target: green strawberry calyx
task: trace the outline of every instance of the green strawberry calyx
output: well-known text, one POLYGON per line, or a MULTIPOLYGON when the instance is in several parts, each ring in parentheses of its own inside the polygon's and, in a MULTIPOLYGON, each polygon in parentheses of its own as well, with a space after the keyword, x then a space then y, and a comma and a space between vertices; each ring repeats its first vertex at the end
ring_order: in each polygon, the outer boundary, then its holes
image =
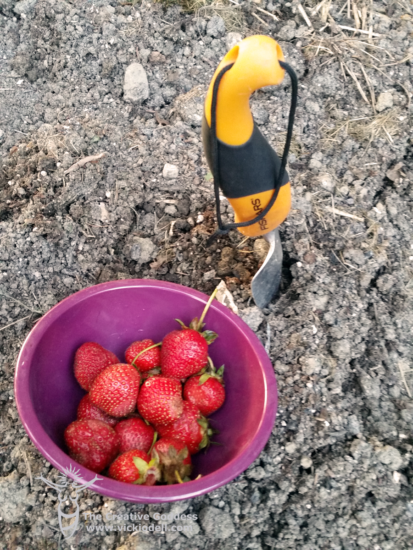
POLYGON ((179 451, 172 445, 170 445, 167 452, 163 452, 153 449, 152 456, 158 461, 161 472, 161 479, 168 484, 182 483, 186 481, 190 481, 190 476, 192 472, 192 464, 184 464, 185 458, 186 460, 189 454, 187 447, 185 447, 179 451))
POLYGON ((224 386, 223 375, 225 366, 223 364, 217 371, 213 364, 212 359, 208 356, 208 366, 201 370, 197 376, 201 375, 198 382, 198 386, 204 384, 208 379, 213 378, 217 379, 224 386))
POLYGON ((144 485, 142 484, 154 485, 156 481, 159 481, 160 477, 160 472, 156 458, 152 458, 148 463, 140 457, 133 457, 133 462, 135 466, 139 472, 139 478, 133 483, 135 484, 144 485))
POLYGON ((208 344, 210 344, 219 336, 214 332, 210 330, 201 331, 205 325, 204 320, 207 313, 211 304, 215 297, 218 291, 218 286, 213 292, 210 297, 199 319, 196 316, 190 323, 187 327, 183 322, 178 319, 175 319, 181 326, 183 330, 190 329, 195 330, 201 334, 204 337, 208 344))
POLYGON ((213 434, 218 433, 215 429, 210 428, 208 420, 204 417, 203 416, 197 420, 197 422, 201 428, 203 435, 202 439, 198 447, 198 450, 204 449, 208 448, 211 443, 210 438, 213 434))
POLYGON ((132 365, 136 368, 137 368, 135 361, 144 353, 150 350, 151 349, 161 346, 162 342, 158 342, 160 343, 154 344, 152 345, 139 352, 134 358, 131 364, 132 365))

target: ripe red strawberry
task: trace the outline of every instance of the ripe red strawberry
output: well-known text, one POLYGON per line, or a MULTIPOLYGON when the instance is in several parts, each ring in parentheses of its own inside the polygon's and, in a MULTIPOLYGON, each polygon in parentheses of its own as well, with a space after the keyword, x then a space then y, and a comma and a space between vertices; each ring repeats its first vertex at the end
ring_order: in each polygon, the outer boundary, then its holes
POLYGON ((159 347, 153 347, 147 351, 143 351, 152 346, 159 346, 159 344, 155 344, 153 340, 149 339, 145 339, 145 340, 133 342, 128 348, 125 353, 126 363, 135 365, 141 372, 145 372, 157 367, 160 367, 160 351, 159 347))
POLYGON ((108 415, 91 402, 90 399, 89 394, 86 394, 79 403, 77 411, 77 419, 93 419, 102 421, 109 425, 113 427, 118 423, 118 419, 108 415))
POLYGON ((142 385, 139 394, 137 404, 139 412, 144 419, 153 424, 166 425, 178 419, 182 413, 183 409, 182 390, 181 383, 177 380, 160 376, 153 376, 145 381, 142 385))
POLYGON ((207 416, 219 409, 225 401, 225 391, 222 378, 224 367, 216 371, 211 362, 211 369, 200 375, 194 376, 187 380, 184 386, 184 399, 190 402, 198 408, 202 415, 207 416))
POLYGON ((159 462, 159 466, 161 471, 161 479, 168 484, 181 483, 184 481, 189 481, 192 470, 192 464, 191 457, 185 444, 178 440, 170 438, 163 438, 156 442, 152 450, 151 456, 155 458, 159 462))
POLYGON ((119 445, 119 438, 114 429, 107 424, 99 420, 89 419, 81 419, 73 422, 67 427, 64 433, 64 438, 69 451, 70 456, 77 462, 83 466, 97 473, 102 471, 114 460, 118 453, 119 445))
POLYGON ((188 329, 172 331, 163 339, 161 353, 161 366, 162 374, 180 379, 185 378, 197 373, 207 365, 208 351, 208 344, 204 337, 196 330, 188 329))
POLYGON ((104 369, 113 364, 119 363, 118 358, 111 352, 102 347, 101 345, 93 342, 88 342, 81 345, 76 352, 74 363, 74 374, 76 379, 82 388, 89 391, 92 384, 95 379, 104 369))
POLYGON ((174 422, 166 426, 156 425, 155 428, 161 438, 172 438, 183 442, 187 447, 190 454, 194 454, 209 444, 209 436, 213 433, 208 427, 208 421, 202 416, 197 407, 188 401, 184 401, 184 407, 182 415, 174 422))
POLYGON ((195 317, 187 328, 181 321, 177 320, 181 325, 182 329, 173 331, 164 337, 162 342, 161 355, 161 366, 162 374, 166 376, 171 376, 180 379, 184 379, 197 373, 207 365, 208 355, 208 344, 210 344, 217 338, 217 334, 208 330, 201 332, 204 326, 203 320, 218 289, 215 289, 204 309, 200 319, 195 317))
POLYGON ((128 418, 130 419, 122 420, 116 425, 115 430, 120 439, 120 447, 119 452, 123 453, 130 450, 141 450, 148 453, 152 445, 155 435, 155 431, 153 427, 147 424, 141 418, 128 418))
POLYGON ((136 402, 138 395, 141 376, 138 370, 132 366, 127 364, 116 364, 108 367, 97 377, 93 383, 89 393, 91 402, 108 414, 117 418, 126 416, 135 410, 136 402))
POLYGON ((160 478, 160 472, 155 459, 151 459, 146 453, 140 450, 133 449, 124 453, 117 457, 115 461, 111 465, 108 472, 109 477, 121 482, 143 485, 154 485, 160 478))

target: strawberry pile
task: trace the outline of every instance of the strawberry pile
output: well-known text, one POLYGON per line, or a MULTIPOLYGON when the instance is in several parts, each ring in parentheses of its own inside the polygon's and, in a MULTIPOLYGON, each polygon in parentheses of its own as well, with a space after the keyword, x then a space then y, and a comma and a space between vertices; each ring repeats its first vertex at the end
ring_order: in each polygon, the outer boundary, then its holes
POLYGON ((181 328, 170 332, 159 344, 149 339, 132 342, 125 352, 125 363, 121 363, 113 353, 94 342, 86 342, 76 351, 74 363, 74 374, 81 387, 88 392, 80 401, 77 411, 77 419, 66 428, 64 436, 71 457, 80 464, 97 473, 106 471, 109 477, 127 483, 150 485, 158 483, 174 484, 189 481, 192 468, 191 456, 209 445, 209 436, 213 434, 206 417, 213 413, 223 405, 225 398, 222 367, 216 371, 208 354, 208 347, 218 336, 210 330, 203 331, 203 321, 215 292, 208 302, 199 320, 195 318, 187 328, 180 320, 181 328))

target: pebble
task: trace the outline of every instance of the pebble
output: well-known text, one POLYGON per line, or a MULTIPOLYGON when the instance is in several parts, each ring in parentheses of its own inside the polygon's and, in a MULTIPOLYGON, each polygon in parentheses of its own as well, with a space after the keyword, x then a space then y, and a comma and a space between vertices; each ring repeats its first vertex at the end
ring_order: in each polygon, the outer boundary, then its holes
POLYGON ((128 66, 125 72, 124 87, 124 100, 130 102, 142 102, 149 97, 149 86, 146 71, 140 63, 133 62, 128 66))
POLYGON ((138 262, 138 264, 143 264, 148 262, 153 259, 156 254, 157 249, 155 245, 151 239, 147 238, 134 237, 132 243, 131 247, 130 254, 131 259, 138 262))
POLYGON ((311 458, 307 456, 303 456, 300 463, 303 468, 306 469, 310 469, 313 464, 312 460, 311 458))
POLYGON ((177 102, 176 108, 179 115, 183 120, 185 122, 196 128, 200 128, 202 124, 203 117, 204 99, 204 91, 199 90, 199 96, 198 94, 191 97, 187 100, 177 102))
POLYGON ((380 383, 378 380, 374 379, 368 375, 362 375, 359 380, 362 389, 367 398, 374 400, 380 399, 380 383))
POLYGON ((26 14, 32 10, 35 6, 37 2, 37 0, 22 0, 19 2, 17 2, 13 9, 14 12, 19 15, 26 14))
POLYGON ((225 34, 226 29, 224 20, 220 17, 218 16, 214 16, 208 21, 207 28, 207 35, 212 36, 210 37, 216 38, 221 36, 225 34))
POLYGON ((294 454, 297 448, 296 444, 294 443, 288 443, 285 447, 287 454, 294 454))
POLYGON ((294 39, 296 35, 295 22, 293 21, 289 21, 286 25, 281 28, 278 33, 278 38, 284 40, 288 41, 294 39))
POLYGON ((16 523, 22 520, 25 514, 28 505, 27 500, 29 491, 27 486, 23 488, 19 483, 19 476, 16 470, 15 470, 6 477, 0 477, 0 515, 7 523, 16 523))
POLYGON ((163 178, 168 179, 175 179, 178 177, 179 171, 178 167, 174 165, 167 163, 164 166, 162 174, 163 178))
POLYGON ((339 359, 349 359, 349 357, 351 349, 351 345, 349 340, 345 339, 340 339, 342 340, 337 340, 332 343, 331 346, 331 351, 334 356, 339 359))
POLYGON ((260 309, 256 305, 251 307, 247 308, 241 313, 241 317, 246 324, 254 331, 257 331, 264 319, 264 315, 260 309))
POLYGON ((227 50, 231 49, 238 43, 242 40, 242 36, 240 33, 236 32, 229 32, 226 37, 226 44, 227 50))
POLYGON ((316 373, 319 373, 322 365, 319 357, 315 356, 310 356, 312 357, 307 357, 302 360, 300 358, 300 363, 304 364, 303 365, 303 369, 304 373, 308 376, 310 376, 316 373))
POLYGON ((205 272, 203 276, 203 280, 205 281, 209 281, 215 278, 216 274, 215 270, 211 270, 206 272, 205 272))
POLYGON ((309 168, 313 170, 318 170, 322 168, 323 167, 322 163, 318 160, 314 158, 312 158, 309 163, 309 168))
POLYGON ((269 114, 267 110, 263 107, 255 104, 253 104, 251 108, 251 111, 253 115, 254 121, 255 121, 257 125, 264 125, 268 122, 269 118, 269 114))
POLYGON ((108 222, 110 218, 109 212, 108 211, 104 202, 100 202, 99 204, 100 210, 100 220, 103 222, 108 222))
POLYGON ((335 188, 335 184, 333 178, 330 174, 326 173, 322 173, 317 176, 317 181, 321 187, 327 191, 332 192, 333 192, 335 188))
POLYGON ((220 539, 224 540, 231 536, 236 531, 230 514, 214 506, 207 506, 201 510, 199 517, 202 528, 207 536, 213 539, 220 539))
POLYGON ((164 210, 166 215, 167 214, 173 216, 175 216, 177 213, 178 212, 176 206, 174 205, 167 205, 164 210))
POLYGON ((391 93, 389 92, 384 92, 380 94, 379 95, 375 106, 377 112, 381 112, 388 108, 394 107, 393 106, 393 97, 391 93))
POLYGON ((269 245, 267 241, 263 238, 259 238, 254 241, 253 250, 255 259, 259 262, 264 262, 267 256, 269 249, 269 245))
POLYGON ((397 448, 387 445, 376 452, 377 456, 381 463, 388 466, 392 470, 397 470, 401 468, 403 461, 401 454, 397 448))
POLYGON ((347 424, 347 428, 350 434, 354 435, 358 435, 362 431, 361 428, 360 423, 356 415, 351 415, 348 417, 347 424))
POLYGON ((413 426, 413 409, 403 409, 400 414, 404 421, 408 423, 412 428, 413 426))

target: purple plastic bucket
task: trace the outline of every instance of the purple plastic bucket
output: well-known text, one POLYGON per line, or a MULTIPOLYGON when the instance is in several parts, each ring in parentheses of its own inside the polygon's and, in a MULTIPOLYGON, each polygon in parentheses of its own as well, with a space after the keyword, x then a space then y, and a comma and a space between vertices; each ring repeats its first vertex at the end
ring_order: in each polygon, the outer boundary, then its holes
MULTIPOLYGON (((77 406, 84 393, 74 378, 73 361, 76 349, 85 341, 95 341, 115 353, 122 362, 126 348, 132 341, 147 338, 159 341, 170 331, 177 328, 176 317, 187 323, 202 312, 208 297, 200 292, 175 284, 160 281, 135 279, 105 283, 82 290, 59 303, 39 320, 26 339, 18 358, 15 379, 15 395, 20 418, 31 440, 45 458, 61 472, 72 465, 86 482, 94 478, 94 473, 78 464, 66 454, 63 433, 68 424, 76 419, 77 406)), ((206 328, 216 331, 220 336, 209 348, 210 355, 216 366, 225 365, 226 401, 221 409, 211 416, 211 425, 221 432, 213 438, 221 444, 193 456, 194 475, 203 474, 200 479, 176 485, 147 487, 122 483, 99 475, 102 480, 95 482, 92 489, 105 496, 126 501, 144 503, 170 502, 202 495, 230 482, 247 468, 259 455, 270 436, 277 410, 277 385, 272 365, 260 341, 244 322, 221 304, 214 300, 206 316, 206 328)))

